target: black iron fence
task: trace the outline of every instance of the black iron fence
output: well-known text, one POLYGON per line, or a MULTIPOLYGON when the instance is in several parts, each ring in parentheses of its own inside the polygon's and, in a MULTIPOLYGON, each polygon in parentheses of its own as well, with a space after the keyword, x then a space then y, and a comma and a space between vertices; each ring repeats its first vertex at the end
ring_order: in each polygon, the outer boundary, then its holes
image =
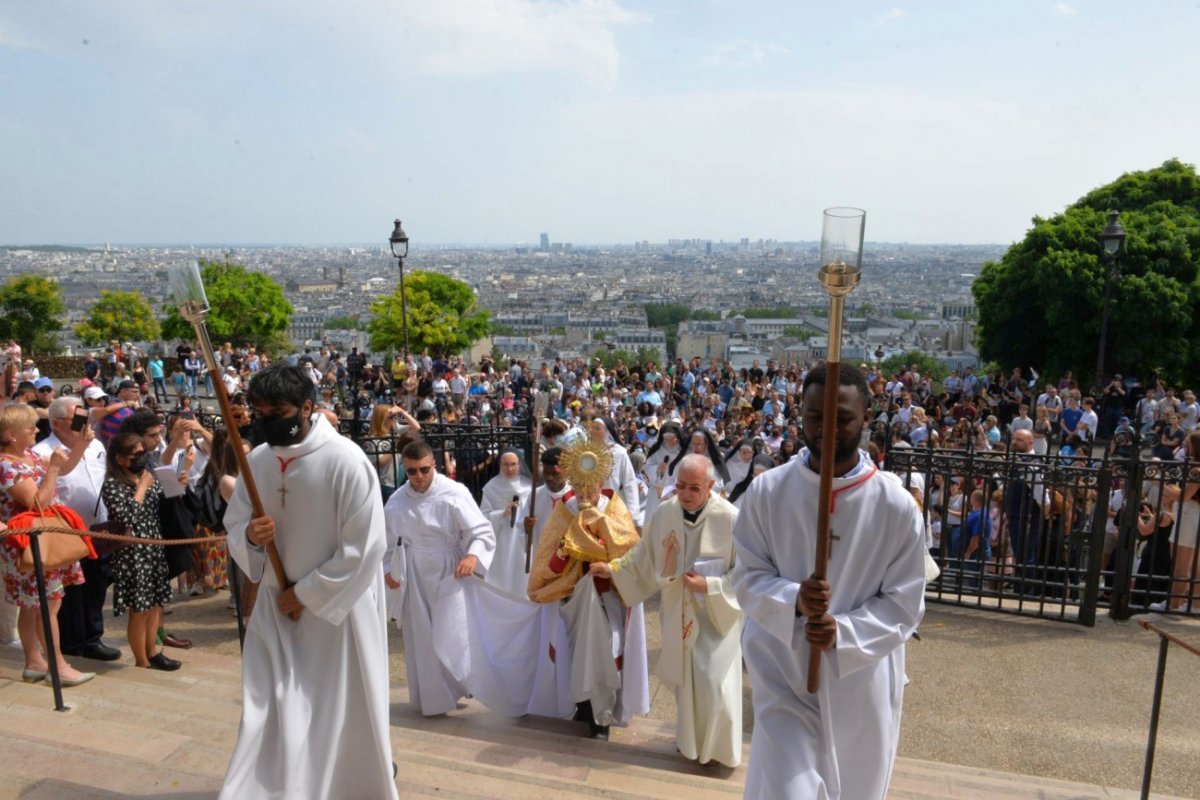
MULTIPOLYGON (((435 463, 438 471, 453 478, 467 487, 478 503, 481 499, 483 486, 499 473, 499 454, 507 449, 514 449, 521 453, 527 464, 531 463, 533 436, 529 427, 428 423, 422 423, 420 435, 433 448, 435 463)), ((399 454, 401 438, 393 435, 384 437, 352 436, 375 466, 380 475, 381 484, 386 487, 400 486, 404 480, 399 454)))
POLYGON ((901 475, 923 504, 941 576, 927 587, 927 600, 1094 625, 1097 608, 1119 619, 1153 610, 1200 616, 1197 534, 1200 529, 1200 502, 1178 500, 1194 491, 1200 500, 1200 462, 1163 462, 1142 457, 1137 445, 1109 449, 1127 455, 1100 458, 993 452, 892 448, 887 455, 887 468, 901 475))

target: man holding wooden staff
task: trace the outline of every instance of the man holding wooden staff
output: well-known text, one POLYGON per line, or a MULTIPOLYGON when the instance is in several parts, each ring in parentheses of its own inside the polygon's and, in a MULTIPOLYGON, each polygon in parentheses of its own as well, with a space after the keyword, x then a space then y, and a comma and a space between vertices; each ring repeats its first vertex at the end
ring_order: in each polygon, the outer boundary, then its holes
POLYGON ((338 433, 312 405, 312 382, 301 369, 279 362, 255 374, 247 393, 264 441, 248 457, 265 514, 255 517, 244 479, 240 478, 224 518, 230 554, 251 581, 261 581, 258 602, 247 630, 243 654, 243 709, 237 744, 227 770, 220 798, 396 798, 389 731, 389 691, 383 570, 379 567, 386 548, 384 517, 377 472, 360 449, 338 433), (276 545, 289 585, 281 586, 272 570, 265 569, 269 543, 276 545))
POLYGON ((803 382, 803 437, 807 447, 795 459, 754 479, 743 497, 734 533, 737 561, 732 578, 745 618, 743 652, 753 689, 755 724, 744 797, 807 800, 884 800, 897 745, 904 683, 904 643, 916 628, 924 612, 924 528, 917 504, 894 475, 877 471, 867 454, 857 448, 868 416, 870 393, 862 373, 852 369, 839 372, 836 409, 825 409, 826 365, 812 369, 803 382), (820 466, 825 458, 834 460, 830 513, 832 540, 824 581, 810 577, 815 569, 820 466), (811 648, 823 652, 820 686, 814 695, 806 689, 811 648), (825 413, 837 414, 833 442, 821 441, 825 413))

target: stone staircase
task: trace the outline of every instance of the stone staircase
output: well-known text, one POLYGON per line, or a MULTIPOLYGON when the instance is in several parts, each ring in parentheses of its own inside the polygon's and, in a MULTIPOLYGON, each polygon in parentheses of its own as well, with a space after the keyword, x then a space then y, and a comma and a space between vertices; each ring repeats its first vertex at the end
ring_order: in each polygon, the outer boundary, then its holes
MULTIPOLYGON (((216 794, 237 733, 240 698, 240 659, 194 649, 182 654, 185 668, 172 674, 133 668, 129 655, 115 664, 84 663, 99 673, 96 681, 64 691, 69 711, 55 713, 49 685, 22 683, 20 651, 0 646, 0 800, 73 800, 85 798, 169 798, 173 800, 210 800, 216 794)), ((407 704, 407 689, 398 685, 392 689, 392 740, 399 771, 397 783, 402 797, 481 798, 532 800, 574 798, 725 800, 740 797, 745 768, 702 767, 680 758, 675 751, 673 724, 639 718, 627 729, 614 728, 609 742, 586 739, 579 723, 542 718, 506 719, 472 702, 447 717, 424 719, 407 704)), ((902 758, 898 760, 889 797, 893 800, 1088 800, 1133 799, 1137 793, 902 758)))

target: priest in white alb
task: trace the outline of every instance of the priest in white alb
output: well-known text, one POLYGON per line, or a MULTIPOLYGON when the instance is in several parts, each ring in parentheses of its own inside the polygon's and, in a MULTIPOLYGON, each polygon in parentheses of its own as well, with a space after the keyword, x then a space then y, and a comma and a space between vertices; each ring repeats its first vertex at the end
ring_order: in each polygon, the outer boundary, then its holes
POLYGON ((494 531, 465 486, 435 471, 433 449, 422 439, 407 444, 400 457, 408 481, 391 496, 384 508, 390 563, 387 586, 403 590, 402 627, 410 700, 426 716, 445 714, 455 709, 459 699, 469 694, 462 681, 453 676, 439 660, 437 638, 461 639, 463 631, 435 627, 433 613, 443 581, 483 578, 490 566, 496 546, 494 531))
POLYGON ((893 474, 878 471, 866 453, 858 450, 871 395, 859 370, 841 370, 837 409, 824 410, 825 366, 809 371, 803 382, 803 434, 807 448, 787 463, 752 480, 743 498, 734 532, 737 554, 733 586, 746 617, 742 651, 751 681, 755 720, 745 798, 820 800, 884 800, 896 752, 905 681, 904 647, 924 612, 924 528, 918 505, 893 474), (831 516, 832 543, 825 581, 814 579, 820 463, 825 456, 835 459, 831 516), (822 652, 819 691, 807 693, 809 652, 814 647, 822 652), (837 413, 835 442, 821 442, 823 413, 837 413))
POLYGON ((256 413, 265 443, 248 455, 265 514, 254 518, 245 483, 239 479, 224 518, 230 555, 251 581, 261 581, 255 611, 249 622, 244 643, 242 715, 237 741, 219 797, 225 800, 252 798, 396 798, 389 730, 389 694, 383 576, 380 564, 386 545, 377 473, 361 450, 313 410, 311 381, 300 369, 280 363, 260 371, 250 383, 247 400, 256 413), (291 588, 280 587, 267 563, 265 545, 274 540, 291 588))
POLYGON ((492 525, 496 541, 495 554, 487 573, 486 581, 520 598, 524 598, 527 581, 525 549, 526 538, 523 521, 527 515, 531 484, 531 479, 519 453, 510 448, 501 453, 499 461, 499 473, 483 487, 480 509, 492 525))
POLYGON ((742 748, 742 703, 741 612, 731 586, 734 551, 732 532, 738 512, 729 502, 711 492, 715 484, 712 462, 705 456, 690 454, 683 458, 676 471, 675 495, 659 505, 635 548, 616 561, 591 563, 590 571, 595 577, 610 578, 626 605, 643 602, 661 591, 662 650, 656 670, 665 685, 675 690, 677 710, 677 746, 681 754, 704 764, 715 761, 734 768, 740 763, 742 748))
POLYGON ((633 548, 639 537, 635 523, 619 494, 604 486, 614 465, 610 449, 595 437, 573 442, 562 453, 563 470, 573 486, 553 506, 532 558, 527 595, 533 602, 555 605, 566 623, 570 646, 570 698, 577 706, 576 720, 586 722, 593 737, 607 738, 611 724, 626 725, 633 716, 649 711, 649 691, 643 606, 624 604, 608 580, 589 575, 589 563, 617 559, 633 548))

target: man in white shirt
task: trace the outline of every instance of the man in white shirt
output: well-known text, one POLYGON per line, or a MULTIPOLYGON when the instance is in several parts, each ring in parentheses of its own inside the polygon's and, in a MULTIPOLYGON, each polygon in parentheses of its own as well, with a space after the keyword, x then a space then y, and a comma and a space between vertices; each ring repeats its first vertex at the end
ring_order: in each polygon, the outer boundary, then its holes
POLYGON ((1200 421, 1200 403, 1197 403, 1196 396, 1192 390, 1185 390, 1183 394, 1183 403, 1180 408, 1179 416, 1181 428, 1186 432, 1190 432, 1195 429, 1200 421))
MULTIPOLYGON (((106 472, 106 452, 104 446, 94 438, 88 423, 88 414, 77 397, 64 397, 53 400, 48 410, 51 436, 34 446, 34 452, 46 461, 60 446, 68 450, 83 447, 85 455, 70 472, 58 476, 56 487, 60 501, 80 515, 86 525, 107 521, 107 510, 99 499, 106 472)), ((120 659, 120 651, 103 643, 104 623, 103 613, 107 588, 110 582, 110 573, 107 556, 99 560, 85 558, 81 561, 86 583, 67 587, 58 614, 61 649, 64 654, 106 661, 120 659)))
POLYGON ((1078 430, 1084 437, 1089 442, 1094 440, 1099 427, 1099 419, 1097 414, 1094 409, 1094 400, 1090 397, 1085 397, 1082 402, 1083 412, 1078 430))

